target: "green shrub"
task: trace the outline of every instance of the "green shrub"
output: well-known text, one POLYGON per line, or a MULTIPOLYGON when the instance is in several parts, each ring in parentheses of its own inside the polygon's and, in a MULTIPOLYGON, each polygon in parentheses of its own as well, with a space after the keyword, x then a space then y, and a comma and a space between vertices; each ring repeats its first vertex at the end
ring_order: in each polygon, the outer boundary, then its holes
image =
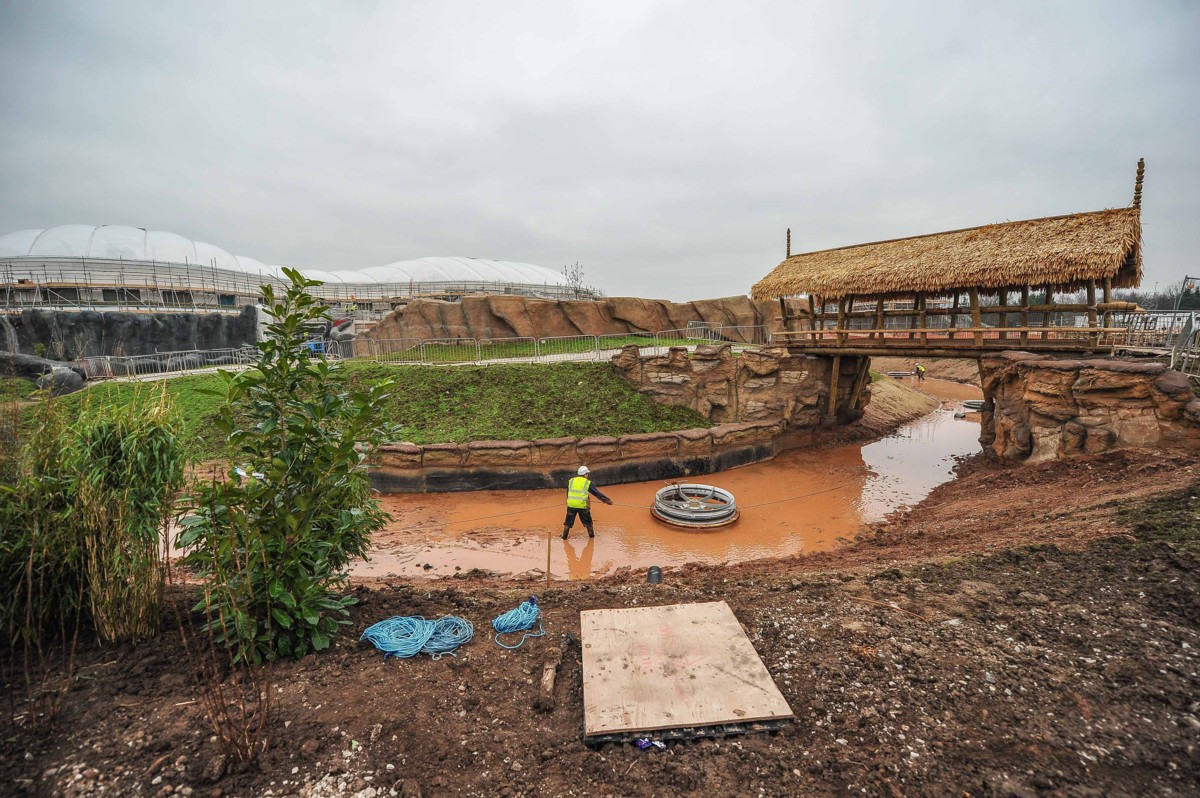
POLYGON ((100 407, 81 425, 72 453, 77 518, 86 551, 87 593, 92 622, 102 641, 142 639, 158 633, 165 575, 165 537, 184 478, 185 455, 162 389, 156 396, 143 397, 147 400, 126 408, 100 407))
POLYGON ((163 579, 163 536, 183 479, 185 459, 162 391, 123 407, 89 406, 69 420, 62 400, 46 399, 37 406, 12 444, 19 447, 0 490, 0 561, 0 625, 10 642, 39 642, 45 633, 63 629, 81 618, 91 621, 102 641, 143 638, 157 632, 161 610, 163 579))
POLYGON ((234 659, 257 661, 324 649, 344 619, 354 598, 340 595, 350 560, 366 554, 371 533, 380 528, 387 518, 370 497, 363 450, 387 437, 390 431, 373 420, 393 382, 384 380, 359 391, 347 390, 333 375, 335 368, 322 357, 314 360, 304 346, 309 327, 327 317, 327 307, 318 305, 305 289, 318 284, 286 269, 291 285, 278 301, 270 286, 263 287, 273 322, 267 327, 268 339, 260 344, 258 366, 235 375, 221 371, 226 397, 214 423, 227 440, 235 467, 224 481, 214 481, 197 489, 179 542, 188 551, 184 562, 206 581, 205 594, 195 609, 207 613, 207 630, 237 653, 234 659))
POLYGON ((59 633, 78 623, 82 609, 84 576, 83 551, 73 516, 75 481, 60 459, 69 448, 70 432, 58 401, 45 401, 36 407, 23 428, 13 427, 11 437, 6 436, 3 464, 4 478, 0 482, 0 612, 0 629, 8 646, 39 646, 45 635, 59 633))

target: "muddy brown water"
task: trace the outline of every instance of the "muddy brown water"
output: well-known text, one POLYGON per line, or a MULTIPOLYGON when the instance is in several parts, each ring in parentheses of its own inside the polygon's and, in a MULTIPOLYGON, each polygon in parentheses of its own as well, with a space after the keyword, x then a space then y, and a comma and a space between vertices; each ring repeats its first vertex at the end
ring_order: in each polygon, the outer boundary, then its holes
POLYGON ((951 479, 957 458, 979 451, 977 413, 956 420, 964 400, 982 398, 977 387, 929 378, 919 387, 942 401, 941 407, 881 440, 814 450, 793 450, 765 462, 690 480, 717 486, 734 493, 741 515, 734 524, 714 530, 689 531, 654 520, 648 510, 662 481, 597 486, 616 503, 610 507, 593 500, 596 537, 591 539, 578 521, 568 540, 560 539, 566 490, 504 491, 383 496, 381 502, 394 519, 375 538, 370 560, 356 563, 351 572, 358 577, 443 576, 476 568, 501 574, 545 573, 548 543, 553 579, 587 579, 622 567, 675 566, 691 562, 719 564, 827 550, 852 541, 864 523, 878 521, 892 511, 917 503, 938 485, 951 479))

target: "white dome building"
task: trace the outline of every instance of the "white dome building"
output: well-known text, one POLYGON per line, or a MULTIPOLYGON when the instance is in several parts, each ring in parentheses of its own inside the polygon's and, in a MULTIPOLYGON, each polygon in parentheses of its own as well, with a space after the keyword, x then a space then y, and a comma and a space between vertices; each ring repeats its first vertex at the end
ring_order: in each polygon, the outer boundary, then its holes
MULTIPOLYGON (((111 305, 152 308, 238 307, 258 301, 263 283, 285 284, 281 266, 271 265, 172 233, 115 225, 94 226, 73 224, 44 229, 19 230, 0 237, 0 297, 5 308, 56 305, 87 307, 111 305)), ((299 269, 307 277, 324 282, 311 293, 333 304, 371 306, 382 312, 414 296, 456 298, 466 294, 499 293, 554 298, 595 298, 595 290, 570 287, 561 273, 533 264, 462 257, 428 257, 354 270, 299 269)))

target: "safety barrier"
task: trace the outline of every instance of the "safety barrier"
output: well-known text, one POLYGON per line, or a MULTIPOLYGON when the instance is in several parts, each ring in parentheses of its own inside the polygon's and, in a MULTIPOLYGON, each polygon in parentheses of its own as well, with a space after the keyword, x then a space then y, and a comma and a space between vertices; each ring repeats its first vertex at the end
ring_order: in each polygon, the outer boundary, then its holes
MULTIPOLYGON (((671 346, 694 347, 701 344, 728 343, 741 347, 766 342, 766 327, 713 326, 709 327, 612 334, 544 337, 401 339, 377 339, 359 338, 347 341, 325 341, 308 343, 312 355, 342 360, 362 360, 380 363, 426 365, 483 364, 495 362, 518 363, 547 363, 567 361, 596 361, 609 359, 625 346, 636 345, 651 353, 662 354, 671 346)), ((253 364, 259 355, 253 346, 237 349, 193 350, 126 357, 109 356, 84 358, 78 361, 89 377, 135 377, 232 365, 243 366, 253 364)))
POLYGON ((88 378, 113 377, 140 377, 226 366, 244 366, 254 364, 258 358, 258 350, 252 347, 209 350, 191 350, 132 356, 102 356, 86 357, 76 361, 88 378))

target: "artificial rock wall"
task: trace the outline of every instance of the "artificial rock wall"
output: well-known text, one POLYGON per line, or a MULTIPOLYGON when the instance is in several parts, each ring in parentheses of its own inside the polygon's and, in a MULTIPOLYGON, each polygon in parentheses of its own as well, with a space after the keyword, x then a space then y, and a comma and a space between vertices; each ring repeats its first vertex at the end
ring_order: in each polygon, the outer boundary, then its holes
POLYGON ((383 445, 374 452, 370 474, 374 488, 385 493, 442 492, 476 490, 563 488, 581 463, 586 463, 602 485, 707 474, 773 457, 780 450, 782 426, 779 422, 758 421, 671 432, 634 434, 618 437, 599 436, 580 439, 571 438, 416 445, 408 442, 383 445))
POLYGON ((1200 447, 1200 403, 1187 377, 1160 364, 1106 359, 1058 359, 1019 351, 982 358, 980 370, 985 401, 980 441, 986 453, 1003 460, 1034 462, 1125 447, 1200 447))
POLYGON ((635 298, 608 298, 592 301, 546 300, 520 296, 485 295, 464 297, 456 302, 426 299, 417 299, 394 311, 361 337, 375 340, 410 339, 535 337, 540 338, 567 336, 623 334, 686 328, 689 321, 701 321, 724 326, 766 326, 772 330, 780 329, 780 311, 777 301, 757 303, 745 296, 740 296, 683 303, 635 298))
POLYGON ((793 356, 783 347, 743 351, 735 357, 729 345, 697 346, 690 355, 685 347, 672 347, 666 355, 642 356, 638 346, 627 346, 612 360, 615 370, 641 392, 660 404, 689 406, 716 424, 769 420, 782 422, 789 429, 812 428, 824 422, 851 423, 859 418, 870 399, 869 357, 842 356, 839 372, 835 419, 826 419, 833 358, 818 356, 793 356))
POLYGON ((40 344, 46 357, 62 360, 73 360, 84 357, 111 355, 131 356, 173 351, 232 348, 256 342, 258 333, 256 309, 247 305, 239 314, 224 313, 167 312, 141 313, 118 311, 73 311, 46 309, 24 309, 19 316, 9 318, 4 330, 0 330, 0 347, 11 350, 14 343, 19 353, 36 354, 40 344))

